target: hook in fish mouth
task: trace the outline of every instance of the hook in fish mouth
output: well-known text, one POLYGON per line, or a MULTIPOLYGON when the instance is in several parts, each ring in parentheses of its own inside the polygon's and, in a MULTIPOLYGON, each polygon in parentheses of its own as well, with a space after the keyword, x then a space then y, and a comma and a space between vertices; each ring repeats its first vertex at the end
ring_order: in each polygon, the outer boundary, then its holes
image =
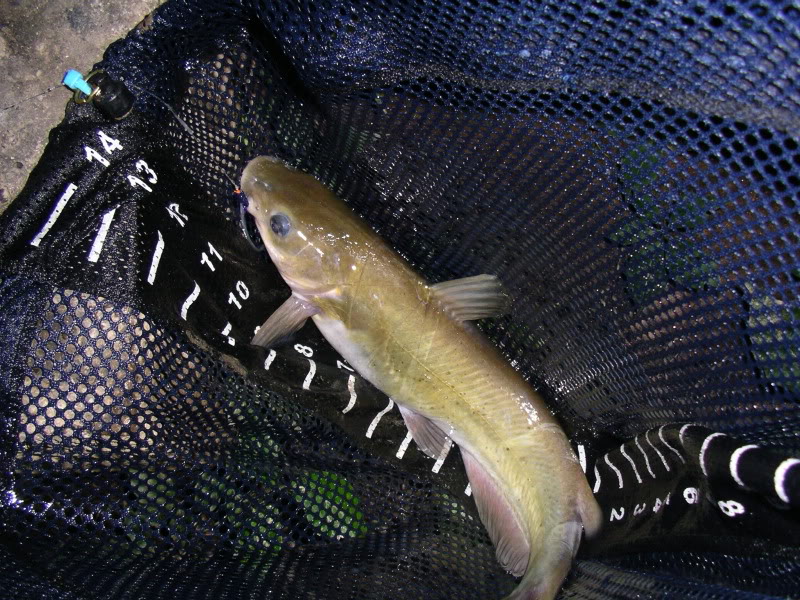
POLYGON ((264 251, 265 247, 254 218, 248 211, 249 200, 244 192, 239 191, 236 194, 238 202, 239 219, 240 227, 245 238, 254 249, 260 252, 264 251))
POLYGON ((233 187, 233 194, 234 202, 232 207, 236 212, 238 209, 240 228, 245 238, 248 242, 256 251, 261 252, 265 251, 265 246, 258 230, 253 216, 249 214, 248 209, 250 200, 247 195, 233 180, 229 175, 223 173, 233 187))
POLYGON ((244 210, 247 211, 249 204, 249 199, 244 192, 237 188, 236 194, 240 210, 244 210))

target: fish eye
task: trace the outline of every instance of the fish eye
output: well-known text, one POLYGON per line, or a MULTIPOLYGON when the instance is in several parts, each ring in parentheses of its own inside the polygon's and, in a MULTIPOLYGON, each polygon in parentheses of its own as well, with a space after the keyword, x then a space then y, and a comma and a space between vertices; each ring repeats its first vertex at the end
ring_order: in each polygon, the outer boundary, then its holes
POLYGON ((270 218, 270 227, 275 234, 280 237, 285 237, 291 229, 291 223, 289 219, 285 214, 277 213, 270 218))

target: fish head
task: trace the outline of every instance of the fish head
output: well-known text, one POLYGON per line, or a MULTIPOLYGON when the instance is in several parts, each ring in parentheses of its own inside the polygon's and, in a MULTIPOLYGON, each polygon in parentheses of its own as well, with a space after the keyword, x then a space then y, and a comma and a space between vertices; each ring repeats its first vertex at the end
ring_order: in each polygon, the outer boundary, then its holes
POLYGON ((366 260, 375 236, 352 210, 314 177, 290 167, 276 158, 261 156, 250 161, 242 174, 241 187, 248 199, 248 212, 253 216, 268 253, 284 279, 294 292, 303 296, 331 296, 350 283, 358 266, 366 260))

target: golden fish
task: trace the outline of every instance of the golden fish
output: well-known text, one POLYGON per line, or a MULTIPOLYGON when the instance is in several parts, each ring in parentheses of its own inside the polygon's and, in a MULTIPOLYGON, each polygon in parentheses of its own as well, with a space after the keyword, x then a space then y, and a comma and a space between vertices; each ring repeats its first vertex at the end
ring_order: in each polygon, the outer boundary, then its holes
POLYGON ((309 316, 333 347, 365 378, 395 400, 417 445, 430 456, 437 457, 448 438, 458 444, 482 522, 494 544, 499 563, 513 575, 523 577, 509 599, 551 599, 556 595, 576 553, 584 528, 589 536, 600 527, 601 513, 565 435, 541 397, 467 321, 500 314, 507 303, 495 276, 482 275, 431 286, 339 199, 312 176, 292 169, 275 158, 259 157, 248 163, 240 182, 269 255, 293 294, 260 328, 252 342, 266 347, 302 326, 309 316))

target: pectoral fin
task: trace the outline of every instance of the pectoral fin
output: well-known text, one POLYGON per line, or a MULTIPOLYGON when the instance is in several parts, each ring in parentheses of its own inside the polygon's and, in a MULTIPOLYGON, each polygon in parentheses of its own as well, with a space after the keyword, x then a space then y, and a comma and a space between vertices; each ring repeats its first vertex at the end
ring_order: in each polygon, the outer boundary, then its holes
POLYGON ((418 447, 428 456, 435 459, 439 457, 447 441, 447 436, 442 429, 429 419, 407 408, 400 406, 400 411, 405 423, 418 447))
POLYGON ((502 315, 508 311, 508 298, 504 291, 500 282, 495 275, 484 274, 435 284, 431 286, 435 297, 441 301, 453 318, 461 321, 474 320, 502 315))
POLYGON ((490 538, 495 546, 496 556, 500 565, 515 576, 520 576, 526 571, 530 553, 530 546, 517 517, 494 479, 473 455, 461 448, 462 457, 481 520, 486 528, 490 538))
POLYGON ((300 329, 309 317, 319 312, 315 306, 297 297, 292 295, 264 322, 252 339, 251 344, 268 348, 278 340, 300 329))

